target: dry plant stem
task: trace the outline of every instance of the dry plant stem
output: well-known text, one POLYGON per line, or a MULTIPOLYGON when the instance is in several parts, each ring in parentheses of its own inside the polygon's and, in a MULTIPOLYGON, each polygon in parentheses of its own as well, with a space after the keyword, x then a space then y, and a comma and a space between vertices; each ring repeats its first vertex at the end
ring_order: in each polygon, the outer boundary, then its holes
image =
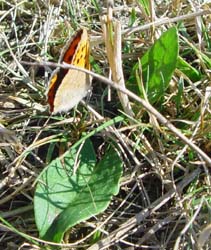
POLYGON ((13 131, 6 129, 0 122, 0 143, 7 143, 5 142, 17 144, 18 143, 18 139, 13 131))
MULTIPOLYGON (((182 236, 185 235, 185 234, 190 227, 194 222, 196 219, 196 218, 198 215, 202 207, 203 203, 204 200, 202 199, 196 211, 188 222, 183 229, 184 230, 181 230, 179 235, 176 241, 173 249, 175 250, 179 249, 179 244, 182 239, 182 236)), ((195 236, 194 242, 191 244, 195 245, 197 240, 195 236)), ((192 237, 193 239, 193 236, 192 237)))
MULTIPOLYGON (((126 140, 127 139, 125 135, 120 132, 113 126, 108 126, 110 127, 106 128, 106 131, 115 135, 118 141, 120 141, 123 146, 127 149, 127 151, 130 155, 134 161, 136 165, 140 166, 141 164, 140 162, 132 151, 130 147, 127 145, 126 140)), ((86 105, 89 111, 91 111, 94 115, 95 117, 96 115, 97 119, 102 120, 104 120, 102 119, 104 118, 91 107, 92 106, 86 105)), ((83 103, 84 105, 84 101, 82 101, 83 103)), ((122 149, 123 155, 124 153, 122 149)))
MULTIPOLYGON (((15 172, 19 167, 22 163, 26 157, 28 153, 29 152, 38 147, 44 145, 48 143, 54 139, 55 139, 59 136, 57 135, 52 135, 54 136, 50 136, 47 138, 39 139, 41 140, 37 141, 25 149, 20 156, 16 157, 16 158, 8 167, 12 166, 12 165, 16 164, 11 170, 10 174, 5 178, 4 179, 0 184, 0 189, 2 189, 10 180, 14 175, 15 172)), ((2 201, 5 202, 9 201, 8 200, 6 196, 6 200, 0 200, 0 204, 2 204, 2 201)), ((16 194, 17 192, 13 193, 16 194)))
MULTIPOLYGON (((108 17, 106 21, 106 15, 103 19, 103 23, 102 25, 104 34, 106 50, 107 52, 108 61, 112 72, 112 79, 120 85, 125 88, 124 75, 123 76, 122 63, 122 57, 121 59, 122 53, 121 48, 122 44, 121 39, 121 23, 117 21, 116 20, 112 22, 108 17), (114 34, 113 36, 112 32, 113 30, 114 34)), ((129 101, 128 96, 121 92, 122 91, 117 91, 119 99, 123 108, 124 112, 131 117, 134 117, 134 114, 130 105, 129 101)))
POLYGON ((15 198, 15 195, 19 193, 23 190, 24 190, 25 187, 31 185, 31 184, 33 181, 33 176, 30 177, 20 186, 14 189, 16 190, 4 198, 0 200, 0 205, 1 205, 7 202, 13 198, 14 196, 15 198))
POLYGON ((184 135, 171 123, 161 114, 149 103, 148 103, 143 99, 139 97, 135 94, 127 89, 114 82, 109 80, 105 77, 104 77, 85 69, 71 65, 67 65, 55 63, 49 63, 44 62, 41 64, 38 63, 22 62, 23 64, 37 66, 37 65, 44 66, 59 67, 69 69, 73 69, 85 72, 90 75, 97 78, 101 81, 117 90, 121 91, 142 105, 146 110, 152 114, 165 126, 177 136, 186 144, 200 155, 203 160, 207 163, 210 168, 211 166, 211 160, 206 153, 205 153, 196 145, 192 142, 184 135))
MULTIPOLYGON (((46 58, 48 45, 50 39, 49 39, 53 30, 54 30, 60 15, 61 10, 62 8, 63 0, 62 0, 60 1, 59 2, 59 6, 55 8, 53 5, 50 5, 46 21, 43 26, 41 30, 40 38, 40 42, 43 42, 44 40, 44 45, 42 49, 41 54, 42 55, 46 58)), ((47 75, 46 76, 47 78, 47 75)))
POLYGON ((12 5, 7 2, 7 3, 11 8, 7 11, 5 11, 5 13, 1 16, 0 21, 1 24, 2 22, 5 18, 6 16, 10 14, 16 9, 19 9, 17 8, 25 2, 26 1, 21 1, 17 3, 16 1, 15 6, 12 7, 12 5))
POLYGON ((137 214, 119 227, 120 228, 114 231, 107 237, 101 240, 95 244, 88 248, 88 250, 100 250, 104 249, 113 243, 120 240, 124 238, 126 234, 136 226, 138 225, 145 219, 159 209, 164 205, 179 192, 179 193, 191 182, 200 174, 200 169, 198 168, 190 174, 185 177, 176 187, 176 190, 173 188, 168 192, 164 195, 152 203, 149 207, 144 209, 144 210, 137 214))
MULTIPOLYGON (((150 12, 150 19, 152 23, 154 23, 156 19, 155 8, 154 0, 149 0, 150 12)), ((153 40, 155 33, 155 27, 153 24, 150 28, 151 30, 151 34, 152 42, 154 42, 154 38, 153 40)))
POLYGON ((211 224, 208 224, 202 231, 200 234, 198 239, 198 243, 199 249, 203 249, 202 248, 206 242, 210 239, 211 229, 211 224))
POLYGON ((181 213, 181 211, 176 211, 174 214, 167 217, 161 220, 153 226, 145 233, 143 237, 140 238, 138 242, 139 244, 139 246, 145 242, 151 237, 158 231, 163 227, 171 222, 177 218, 181 213))
MULTIPOLYGON (((172 23, 173 23, 185 20, 192 19, 198 16, 208 15, 211 14, 211 10, 203 10, 184 15, 179 16, 172 18, 162 18, 157 20, 153 22, 148 23, 144 25, 134 27, 126 29, 122 31, 122 35, 129 35, 133 33, 142 31, 147 30, 154 26, 155 27, 156 27, 167 24, 168 25, 172 23)), ((104 42, 104 41, 101 36, 95 37, 97 36, 93 37, 92 36, 91 42, 93 46, 104 42)))
MULTIPOLYGON (((114 80, 116 82, 120 85, 125 88, 125 84, 123 71, 122 66, 122 51, 121 28, 121 24, 119 21, 115 21, 114 24, 114 50, 115 68, 116 68, 114 80)), ((134 114, 131 107, 128 96, 120 91, 117 91, 120 101, 124 110, 126 114, 132 117, 134 117, 134 114)))
MULTIPOLYGON (((141 135, 142 142, 145 147, 148 151, 149 153, 152 157, 154 164, 154 168, 159 174, 162 178, 164 175, 161 165, 157 156, 156 155, 155 151, 154 151, 146 137, 143 135, 141 135)), ((163 146, 160 139, 160 133, 161 129, 155 116, 154 116, 150 113, 149 112, 150 122, 151 126, 152 124, 153 129, 155 132, 158 141, 159 149, 160 147, 160 152, 164 152, 163 146)), ((149 103, 148 99, 143 82, 142 75, 142 70, 140 65, 139 67, 139 71, 140 81, 141 87, 143 91, 143 99, 148 103, 149 103)))
POLYGON ((211 14, 211 10, 201 10, 203 11, 198 11, 190 14, 178 16, 179 17, 170 18, 166 18, 160 19, 154 22, 149 23, 145 25, 135 27, 126 29, 121 33, 123 34, 130 35, 132 33, 145 30, 148 30, 151 26, 155 26, 156 27, 164 24, 168 24, 184 20, 191 19, 196 18, 194 17, 201 16, 211 14))
POLYGON ((167 237, 165 241, 166 246, 167 245, 169 241, 170 242, 172 238, 172 236, 173 238, 176 231, 177 233, 178 228, 182 221, 184 221, 184 211, 183 213, 180 209, 180 214, 181 215, 177 216, 177 221, 176 219, 175 224, 171 230, 171 231, 167 237))
MULTIPOLYGON (((57 246, 70 247, 78 246, 85 241, 91 237, 95 232, 100 230, 102 232, 105 234, 107 234, 109 233, 102 229, 102 228, 113 216, 119 209, 123 206, 127 199, 127 197, 129 197, 135 188, 136 187, 134 187, 127 196, 115 210, 115 211, 106 218, 99 226, 95 227, 93 227, 93 224, 85 222, 90 226, 94 228, 94 230, 92 232, 82 239, 75 242, 76 243, 68 244, 58 244, 51 242, 46 242, 36 238, 32 237, 32 239, 35 239, 40 242, 49 243, 51 245, 57 246)), ((8 213, 4 213, 4 216, 1 217, 5 218, 9 216, 9 214, 8 213)), ((26 207, 26 212, 29 208, 30 211, 30 206, 26 207)), ((12 230, 8 228, 8 231, 12 231, 12 230)), ((22 212, 20 211, 18 210, 17 212, 22 212)), ((15 210, 14 212, 16 212, 15 210)), ((23 212, 25 211, 21 211, 23 212)))
MULTIPOLYGON (((196 32, 198 39, 198 43, 200 50, 202 47, 202 22, 201 17, 197 16, 195 18, 195 22, 196 32)), ((200 10, 200 8, 198 4, 197 3, 193 1, 189 1, 190 4, 192 9, 196 12, 200 10)))
MULTIPOLYGON (((4 41, 7 47, 10 52, 11 56, 13 57, 14 61, 18 67, 18 68, 25 78, 29 79, 28 73, 26 72, 24 68, 20 63, 18 59, 13 52, 11 47, 9 43, 6 35, 4 34, 6 33, 1 33, 0 35, 0 39, 1 37, 4 41)), ((36 90, 35 88, 32 89, 36 90)))
MULTIPOLYGON (((211 96, 211 89, 209 85, 206 89, 206 91, 204 97, 202 101, 201 108, 201 114, 198 120, 195 124, 195 127, 193 131, 192 129, 192 134, 190 140, 191 142, 197 134, 200 129, 200 127, 203 123, 202 122, 202 118, 209 104, 210 94, 211 96)), ((187 145, 185 145, 181 151, 179 153, 171 165, 171 176, 172 180, 174 179, 173 175, 174 171, 174 168, 176 164, 179 159, 187 149, 187 145)), ((207 176, 207 180, 209 187, 211 184, 210 176, 209 174, 209 170, 204 165, 204 170, 207 176)), ((182 202, 181 205, 179 200, 179 202, 180 206, 183 207, 182 202)))
POLYGON ((34 210, 33 209, 33 205, 28 205, 23 207, 22 207, 9 211, 5 212, 1 212, 1 217, 5 219, 8 218, 13 217, 14 219, 14 216, 17 216, 21 214, 26 212, 34 210))

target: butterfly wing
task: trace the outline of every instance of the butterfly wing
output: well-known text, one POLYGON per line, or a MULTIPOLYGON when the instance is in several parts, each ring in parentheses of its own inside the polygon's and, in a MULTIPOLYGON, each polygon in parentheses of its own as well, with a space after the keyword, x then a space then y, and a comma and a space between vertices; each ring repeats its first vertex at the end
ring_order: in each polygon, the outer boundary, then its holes
POLYGON ((89 89, 91 83, 89 75, 83 72, 76 70, 70 69, 63 79, 61 84, 56 93, 54 103, 54 108, 53 113, 61 112, 65 112, 71 109, 76 105, 86 96, 89 89))
MULTIPOLYGON (((78 70, 57 68, 53 73, 50 81, 48 93, 48 102, 50 106, 50 111, 54 113, 65 111, 67 111, 74 107, 82 99, 86 96, 91 84, 91 77, 87 74, 78 70)), ((59 60, 61 63, 65 63, 88 69, 90 69, 89 58, 89 46, 87 30, 85 29, 80 29, 76 34, 66 46, 64 47, 62 55, 59 60)))

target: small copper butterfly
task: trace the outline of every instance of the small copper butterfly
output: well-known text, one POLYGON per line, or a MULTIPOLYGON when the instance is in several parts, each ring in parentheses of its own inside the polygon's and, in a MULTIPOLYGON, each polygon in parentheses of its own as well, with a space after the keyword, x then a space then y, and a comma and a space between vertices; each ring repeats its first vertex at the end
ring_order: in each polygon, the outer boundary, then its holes
MULTIPOLYGON (((49 81, 49 85, 47 93, 47 97, 48 103, 50 107, 50 112, 55 113, 68 111, 80 102, 86 95, 91 86, 91 77, 87 74, 78 70, 70 69, 58 68, 53 72, 49 81)), ((67 43, 64 47, 60 56, 59 63, 64 64, 69 64, 90 70, 89 55, 90 53, 88 31, 84 28, 76 32, 76 33, 67 43)))

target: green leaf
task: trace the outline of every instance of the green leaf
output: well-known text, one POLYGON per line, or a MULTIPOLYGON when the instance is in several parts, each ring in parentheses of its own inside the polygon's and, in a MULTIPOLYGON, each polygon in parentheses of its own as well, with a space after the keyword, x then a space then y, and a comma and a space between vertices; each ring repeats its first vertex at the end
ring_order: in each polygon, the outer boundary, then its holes
POLYGON ((145 11, 145 12, 149 17, 150 13, 150 2, 147 0, 138 0, 138 1, 140 5, 141 6, 142 6, 145 11))
MULTIPOLYGON (((178 54, 178 38, 177 31, 175 27, 173 27, 161 35, 161 36, 154 44, 144 55, 141 59, 142 73, 142 77, 146 93, 149 101, 153 103, 157 101, 162 97, 163 97, 168 86, 176 66, 178 54)), ((143 91, 140 91, 137 85, 137 78, 135 77, 136 73, 139 68, 138 62, 134 67, 131 75, 129 81, 129 87, 134 91, 140 94, 143 98, 143 91), (135 81, 136 87, 134 84, 135 81)))
POLYGON ((111 148, 105 152, 103 159, 97 164, 93 147, 90 140, 86 140, 84 144, 72 149, 66 153, 62 160, 58 159, 51 162, 46 171, 43 172, 39 178, 39 182, 36 188, 34 203, 35 216, 36 222, 40 235, 43 239, 58 242, 62 240, 64 234, 68 229, 76 224, 89 218, 105 210, 109 204, 112 196, 117 194, 119 190, 119 182, 122 172, 122 162, 117 153, 113 148, 111 148), (76 173, 73 173, 74 164, 78 165, 76 173))
POLYGON ((195 82, 201 79, 201 75, 199 71, 198 71, 194 68, 182 58, 180 57, 178 57, 177 64, 177 68, 187 76, 191 81, 195 82))
POLYGON ((38 180, 38 184, 36 188, 34 200, 35 219, 41 237, 43 237, 58 214, 60 214, 72 201, 74 199, 74 195, 77 195, 77 186, 73 185, 76 183, 80 186, 80 182, 84 181, 83 177, 81 173, 85 175, 89 175, 96 163, 95 153, 93 149, 92 145, 89 140, 87 140, 80 152, 79 158, 76 160, 76 155, 78 151, 78 148, 74 148, 65 155, 63 159, 58 158, 53 161, 48 165, 46 169, 40 176, 38 180), (81 169, 76 174, 72 176, 73 172, 72 168, 73 168, 75 160, 80 161, 81 169), (72 182, 71 184, 70 179, 72 182))
POLYGON ((129 21, 128 26, 131 27, 132 27, 134 23, 135 23, 137 18, 136 17, 136 12, 134 8, 132 8, 129 21))
POLYGON ((146 83, 146 92, 149 100, 152 104, 157 101, 162 97, 163 97, 168 86, 176 66, 178 54, 178 38, 177 31, 175 27, 173 27, 166 31, 145 54, 141 59, 143 79, 144 83, 146 83))

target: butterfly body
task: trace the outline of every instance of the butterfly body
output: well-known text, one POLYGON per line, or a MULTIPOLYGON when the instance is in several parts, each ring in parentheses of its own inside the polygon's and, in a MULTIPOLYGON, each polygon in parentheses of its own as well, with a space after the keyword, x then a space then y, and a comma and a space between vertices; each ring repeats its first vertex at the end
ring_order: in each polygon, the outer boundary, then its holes
MULTIPOLYGON (((91 76, 79 70, 71 69, 57 68, 52 74, 49 82, 49 86, 47 96, 50 109, 51 113, 65 112, 69 110, 79 103, 86 95, 91 86, 91 76)), ((80 29, 70 41, 66 45, 63 50, 60 58, 58 63, 65 64, 69 64, 90 70, 89 57, 89 46, 87 30, 85 29, 80 29)))

